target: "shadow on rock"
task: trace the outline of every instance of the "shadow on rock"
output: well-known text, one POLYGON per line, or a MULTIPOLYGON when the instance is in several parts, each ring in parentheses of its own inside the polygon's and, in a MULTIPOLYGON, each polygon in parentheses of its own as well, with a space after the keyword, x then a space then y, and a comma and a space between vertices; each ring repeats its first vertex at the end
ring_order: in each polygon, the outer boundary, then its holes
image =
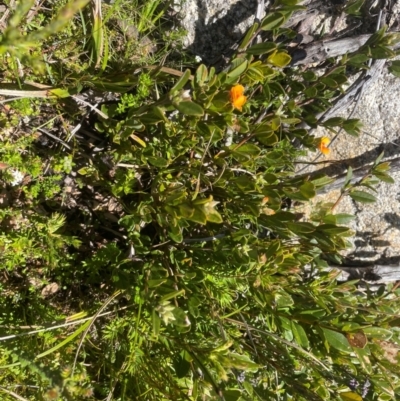
POLYGON ((398 230, 400 230, 400 216, 399 216, 395 213, 387 212, 389 213, 385 213, 383 217, 386 222, 390 225, 390 228, 394 228, 398 230))
MULTIPOLYGON (((350 165, 354 170, 365 168, 364 167, 373 163, 379 155, 380 153, 384 152, 384 160, 393 158, 394 156, 398 156, 400 153, 400 139, 385 144, 381 144, 370 150, 365 152, 359 156, 352 158, 348 159, 340 160, 340 163, 334 163, 328 166, 318 170, 314 173, 322 174, 326 174, 328 176, 338 176, 345 173, 350 165)), ((398 169, 397 163, 391 163, 391 171, 397 171, 398 169)))
MULTIPOLYGON (((238 25, 250 17, 255 15, 257 6, 257 0, 243 0, 232 5, 225 15, 220 18, 219 15, 224 14, 224 9, 212 15, 208 15, 205 0, 197 0, 198 16, 195 27, 195 38, 192 44, 188 48, 193 54, 201 56, 204 61, 208 64, 213 64, 217 62, 221 56, 230 56, 232 51, 231 48, 234 44, 239 42, 244 33, 239 30, 238 25)), ((212 9, 212 3, 208 6, 212 9)))

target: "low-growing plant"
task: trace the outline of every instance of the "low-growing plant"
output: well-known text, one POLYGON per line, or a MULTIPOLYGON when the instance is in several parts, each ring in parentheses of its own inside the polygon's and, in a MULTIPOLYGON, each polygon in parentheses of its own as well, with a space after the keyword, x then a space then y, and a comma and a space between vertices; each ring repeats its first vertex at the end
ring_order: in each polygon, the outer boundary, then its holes
MULTIPOLYGON (((16 154, 16 141, 4 144, 2 181, 7 192, 17 169, 32 180, 14 185, 22 194, 1 210, 1 257, 8 278, 2 288, 1 388, 5 396, 30 399, 185 400, 391 400, 400 394, 397 362, 399 289, 389 287, 366 295, 358 292, 356 282, 338 283, 335 272, 326 270, 329 262, 341 263, 341 252, 350 246, 351 231, 345 225, 352 216, 333 213, 337 203, 347 194, 360 203, 375 201, 371 192, 378 181, 391 181, 381 155, 363 178, 352 184, 350 168, 338 202, 316 209, 309 220, 295 211, 292 205, 307 202, 333 179, 324 176, 295 174, 294 161, 310 152, 328 153, 329 138, 313 136, 318 125, 336 134, 340 128, 352 135, 360 134, 360 121, 342 118, 318 119, 314 116, 331 108, 335 99, 345 91, 349 68, 365 69, 369 59, 394 56, 390 46, 398 38, 381 28, 357 53, 329 60, 319 72, 292 67, 287 45, 296 33, 283 25, 294 12, 303 8, 295 1, 281 0, 263 20, 251 27, 228 66, 222 71, 203 65, 182 72, 167 66, 139 66, 134 74, 108 70, 101 51, 92 60, 104 73, 76 77, 79 82, 96 89, 124 93, 119 99, 99 105, 100 113, 83 122, 98 145, 88 146, 81 136, 45 156, 34 139, 27 143, 27 167, 16 154), (57 185, 58 191, 46 192, 46 180, 57 185), (264 37, 263 43, 252 44, 258 34, 264 37), (37 153, 44 164, 35 170, 37 153), (10 334, 10 329, 20 328, 17 334, 10 334), (35 181, 43 183, 35 190, 35 181)), ((54 87, 67 98, 72 91, 55 83, 54 87)))

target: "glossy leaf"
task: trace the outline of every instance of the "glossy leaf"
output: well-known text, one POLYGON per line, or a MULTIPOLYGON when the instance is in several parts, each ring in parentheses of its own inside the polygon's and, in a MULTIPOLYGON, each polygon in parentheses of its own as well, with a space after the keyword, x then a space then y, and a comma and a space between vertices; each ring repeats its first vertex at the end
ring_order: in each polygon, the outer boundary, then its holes
POLYGON ((331 330, 326 328, 322 328, 325 338, 329 344, 331 346, 336 349, 345 353, 350 353, 352 352, 352 348, 351 348, 347 339, 343 334, 337 331, 331 330))
POLYGON ((283 14, 279 12, 269 13, 262 21, 261 24, 261 29, 264 30, 270 30, 278 28, 285 22, 285 18, 283 14))
POLYGON ((245 59, 237 58, 239 59, 235 59, 231 69, 230 69, 226 75, 227 77, 227 83, 233 83, 237 82, 241 74, 243 74, 246 70, 248 65, 248 61, 245 59))
POLYGON ((375 196, 369 193, 362 191, 358 191, 354 190, 349 193, 350 197, 356 201, 364 203, 373 203, 377 201, 377 200, 375 196))
POLYGON ((252 25, 252 26, 247 32, 239 47, 239 50, 242 50, 246 48, 249 44, 251 39, 252 39, 254 34, 257 30, 259 26, 258 22, 252 25))
POLYGON ((297 343, 303 347, 304 348, 309 348, 309 341, 305 331, 301 324, 297 323, 294 321, 291 322, 292 325, 292 329, 294 337, 297 343))
POLYGON ((291 58, 290 55, 285 52, 279 51, 275 53, 274 53, 267 58, 267 61, 273 65, 277 67, 278 67, 282 68, 286 66, 291 62, 291 58))
POLYGON ((277 47, 275 43, 271 42, 262 42, 264 43, 259 43, 252 46, 246 51, 248 54, 259 55, 269 53, 276 50, 277 47))

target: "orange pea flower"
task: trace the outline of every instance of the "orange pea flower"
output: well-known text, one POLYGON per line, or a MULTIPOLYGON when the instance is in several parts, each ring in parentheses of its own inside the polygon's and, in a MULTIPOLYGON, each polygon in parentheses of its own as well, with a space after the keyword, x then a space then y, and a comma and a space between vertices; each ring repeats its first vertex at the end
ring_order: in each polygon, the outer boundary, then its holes
POLYGON ((325 155, 329 154, 330 152, 330 148, 329 150, 328 146, 330 143, 330 139, 326 137, 322 137, 320 140, 318 147, 319 150, 325 155))
POLYGON ((246 103, 247 99, 247 97, 243 95, 244 91, 244 87, 242 85, 238 84, 231 88, 230 93, 230 100, 235 109, 242 110, 242 106, 246 103))

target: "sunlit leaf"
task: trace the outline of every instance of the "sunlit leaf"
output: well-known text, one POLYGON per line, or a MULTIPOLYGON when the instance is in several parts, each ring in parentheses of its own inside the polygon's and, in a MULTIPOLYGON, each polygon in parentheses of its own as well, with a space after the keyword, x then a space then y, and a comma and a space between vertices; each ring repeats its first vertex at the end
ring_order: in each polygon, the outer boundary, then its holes
POLYGON ((343 392, 339 393, 340 396, 343 401, 363 401, 363 398, 358 394, 354 392, 343 392))
POLYGON ((351 198, 352 198, 356 201, 364 203, 373 203, 377 201, 376 197, 373 195, 369 193, 362 191, 352 190, 349 194, 351 198))

